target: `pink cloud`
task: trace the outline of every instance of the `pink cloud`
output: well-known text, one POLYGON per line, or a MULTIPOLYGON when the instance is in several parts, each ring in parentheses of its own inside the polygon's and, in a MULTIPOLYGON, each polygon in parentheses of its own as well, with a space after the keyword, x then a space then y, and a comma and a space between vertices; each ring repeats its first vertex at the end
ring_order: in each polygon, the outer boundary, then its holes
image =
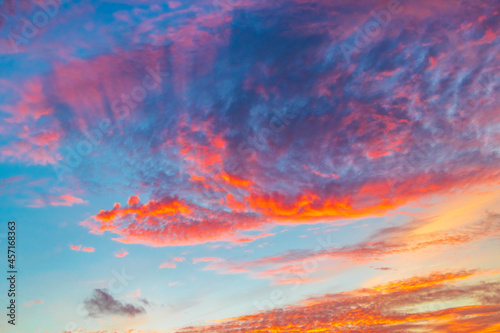
POLYGON ((162 263, 159 267, 160 269, 165 268, 169 268, 171 269, 176 268, 176 264, 172 262, 166 262, 162 263))
MULTIPOLYGON (((143 204, 138 203, 132 206, 122 206, 118 203, 110 210, 102 210, 94 216, 80 223, 91 229, 91 233, 99 234, 109 231, 121 237, 113 239, 122 243, 133 244, 141 243, 152 246, 166 246, 196 244, 210 242, 223 241, 239 243, 249 242, 258 238, 272 235, 268 234, 256 236, 248 236, 239 234, 234 230, 243 231, 257 229, 264 223, 262 219, 253 214, 221 211, 217 212, 190 202, 172 197, 157 201, 153 200, 143 204)), ((133 203, 136 199, 128 199, 133 203)))
POLYGON ((215 257, 205 257, 203 258, 193 258, 193 264, 195 264, 201 262, 206 262, 215 261, 219 259, 215 257))
POLYGON ((55 197, 50 203, 49 201, 49 205, 56 206, 71 206, 75 204, 85 204, 89 202, 76 197, 71 195, 62 195, 57 197, 55 197))
POLYGON ((91 247, 82 247, 82 245, 70 245, 71 250, 76 251, 91 252, 95 252, 95 248, 91 247))
POLYGON ((177 1, 169 1, 168 3, 169 7, 173 8, 174 9, 179 7, 183 4, 181 2, 177 1))
POLYGON ((46 147, 44 147, 35 145, 28 142, 22 141, 15 141, 3 146, 0 150, 0 160, 5 161, 3 160, 11 159, 19 161, 27 162, 29 164, 38 164, 43 165, 56 163, 53 157, 55 153, 56 148, 54 147, 50 153, 46 147))
POLYGON ((158 267, 161 268, 176 268, 176 263, 174 262, 181 262, 185 261, 185 258, 183 257, 173 257, 172 260, 163 263, 158 267))

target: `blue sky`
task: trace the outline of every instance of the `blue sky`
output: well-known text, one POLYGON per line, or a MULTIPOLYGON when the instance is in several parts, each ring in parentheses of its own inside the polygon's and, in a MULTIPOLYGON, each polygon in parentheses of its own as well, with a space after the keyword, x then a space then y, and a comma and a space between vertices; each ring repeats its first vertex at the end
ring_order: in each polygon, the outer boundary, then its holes
POLYGON ((11 0, 0 2, 0 216, 18 223, 18 325, 0 322, 2 332, 112 333, 215 332, 346 332, 352 329, 365 332, 492 332, 500 329, 498 248, 500 191, 499 186, 499 16, 496 1, 450 3, 445 1, 344 1, 298 0, 262 2, 252 0, 159 2, 125 0, 22 3, 11 0))

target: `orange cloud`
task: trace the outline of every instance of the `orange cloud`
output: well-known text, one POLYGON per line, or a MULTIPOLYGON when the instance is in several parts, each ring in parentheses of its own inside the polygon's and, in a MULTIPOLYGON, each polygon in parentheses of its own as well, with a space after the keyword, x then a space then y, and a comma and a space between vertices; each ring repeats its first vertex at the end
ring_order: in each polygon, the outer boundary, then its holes
POLYGON ((122 207, 117 202, 111 210, 102 210, 96 215, 80 224, 90 228, 92 233, 100 234, 107 231, 120 235, 115 240, 125 243, 139 243, 154 246, 183 245, 220 241, 237 242, 248 242, 263 237, 269 236, 273 234, 263 234, 255 236, 242 235, 238 232, 246 230, 254 230, 265 224, 263 220, 254 214, 239 212, 216 211, 172 197, 167 197, 158 201, 151 201, 142 205, 133 198, 134 205, 122 207))
POLYGON ((476 277, 476 271, 458 271, 456 272, 435 272, 427 276, 415 277, 405 280, 392 282, 384 285, 310 298, 298 304, 282 308, 276 308, 270 299, 255 304, 265 310, 255 314, 228 319, 217 324, 199 327, 187 327, 178 331, 178 333, 211 332, 228 333, 237 331, 254 332, 368 332, 376 333, 417 332, 427 331, 438 332, 493 332, 499 327, 500 313, 499 299, 487 298, 497 294, 500 287, 500 278, 493 281, 480 281, 459 285, 460 280, 476 277), (399 289, 395 286, 406 286, 399 289), (449 304, 462 304, 457 306, 449 304))

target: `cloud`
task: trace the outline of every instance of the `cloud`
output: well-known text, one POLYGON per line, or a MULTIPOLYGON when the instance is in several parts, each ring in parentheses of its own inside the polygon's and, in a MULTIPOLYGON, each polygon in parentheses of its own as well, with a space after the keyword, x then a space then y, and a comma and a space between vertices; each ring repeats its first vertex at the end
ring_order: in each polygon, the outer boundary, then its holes
POLYGON ((332 331, 347 332, 393 332, 452 331, 463 332, 494 331, 499 328, 500 304, 485 301, 485 295, 496 295, 500 287, 500 280, 484 281, 472 281, 466 284, 458 284, 461 280, 476 278, 480 271, 463 271, 435 272, 425 276, 418 276, 377 286, 310 298, 285 308, 279 308, 271 300, 256 301, 255 304, 261 307, 261 312, 229 319, 216 324, 198 327, 187 327, 176 332, 182 333, 201 332, 233 332, 238 329, 250 332, 275 331, 286 332, 332 331))
MULTIPOLYGON (((73 149, 84 136, 76 137, 74 129, 94 131, 103 117, 109 117, 115 128, 93 152, 85 172, 73 170, 76 177, 95 173, 97 183, 105 183, 112 171, 122 167, 125 180, 140 180, 142 190, 128 189, 132 195, 121 208, 102 207, 103 212, 82 223, 94 232, 112 232, 120 242, 162 246, 183 245, 222 241, 254 240, 239 233, 269 228, 278 223, 311 223, 384 214, 409 202, 437 193, 446 194, 458 188, 488 183, 498 178, 499 157, 495 149, 498 138, 493 124, 498 120, 495 95, 499 83, 488 76, 498 68, 487 54, 496 50, 490 35, 498 30, 497 14, 486 10, 493 2, 489 1, 483 6, 467 0, 457 7, 449 4, 425 2, 419 10, 405 10, 347 62, 340 45, 353 42, 358 33, 356 28, 374 20, 370 12, 385 7, 376 1, 364 1, 357 6, 319 1, 314 8, 302 1, 259 4, 251 1, 240 1, 232 8, 245 8, 245 15, 231 11, 222 16, 195 5, 182 11, 147 18, 138 13, 125 11, 119 14, 132 22, 139 18, 141 28, 132 37, 147 40, 149 33, 155 33, 156 43, 166 42, 164 47, 125 51, 72 60, 57 65, 45 76, 23 84, 38 108, 23 107, 29 115, 15 120, 21 122, 54 114, 54 132, 60 133, 57 139, 73 149), (112 102, 122 94, 128 94, 158 62, 168 74, 162 81, 162 94, 148 94, 121 122, 114 118, 112 102), (123 166, 116 157, 138 147, 131 153, 127 165, 123 166), (175 29, 161 34, 168 19, 180 25, 175 29), (469 110, 467 104, 472 98, 480 107, 469 110), (456 58, 469 65, 457 70, 456 58), (212 84, 222 77, 228 77, 225 85, 212 84), (181 108, 183 97, 190 101, 190 108, 181 108), (449 24, 446 29, 439 23, 444 16, 449 24), (233 61, 224 54, 238 55, 239 61, 233 61), (129 120, 142 119, 140 128, 129 120), (452 30, 455 39, 447 38, 452 30), (148 228, 154 222, 159 228, 148 228)), ((55 136, 48 133, 35 140, 40 144, 55 136)))
POLYGON ((394 268, 386 267, 377 267, 375 268, 376 270, 387 271, 391 270, 394 268))
POLYGON ((129 254, 128 252, 122 249, 122 250, 115 252, 115 256, 118 257, 124 257, 129 254))
POLYGON ((202 258, 193 258, 193 264, 196 264, 200 262, 207 262, 219 260, 218 258, 214 257, 204 257, 202 258))
POLYGON ((89 202, 81 199, 71 195, 62 195, 57 198, 57 200, 50 201, 49 205, 56 206, 71 206, 75 204, 84 204, 89 202))
MULTIPOLYGON (((135 29, 126 30, 125 40, 142 45, 139 49, 132 44, 111 52, 99 49, 82 58, 66 55, 82 53, 66 45, 64 59, 45 59, 47 69, 0 82, 8 97, 1 106, 5 111, 0 158, 4 163, 68 166, 77 184, 90 191, 97 185, 110 188, 110 176, 119 168, 124 181, 118 190, 132 195, 118 208, 104 207, 83 224, 95 232, 113 232, 119 242, 157 246, 189 245, 212 242, 254 241, 245 231, 270 229, 276 224, 303 224, 379 215, 429 195, 450 193, 456 189, 494 182, 499 177, 498 132, 498 65, 495 56, 499 27, 495 0, 483 2, 464 1, 459 4, 424 0, 419 8, 405 1, 402 13, 392 16, 388 26, 380 29, 362 48, 346 57, 342 45, 355 45, 360 30, 377 20, 372 14, 388 6, 375 0, 358 1, 356 6, 336 1, 294 1, 262 2, 233 0, 229 9, 195 3, 170 9, 164 13, 139 11, 126 7, 111 17, 128 27, 133 21, 135 29), (158 64, 164 74, 159 85, 145 94, 140 90, 158 64), (99 131, 103 120, 109 120, 109 129, 99 131), (127 155, 127 164, 119 157, 127 155)), ((62 197, 34 202, 35 206, 83 204, 82 199, 62 197)), ((83 38, 81 44, 98 46, 103 43, 83 38)), ((123 44, 110 34, 110 43, 123 44)))
POLYGON ((151 201, 145 204, 139 204, 123 207, 117 203, 112 210, 103 210, 98 214, 80 224, 92 229, 92 233, 100 233, 107 231, 120 235, 116 240, 125 243, 138 243, 156 246, 188 245, 221 240, 239 242, 245 242, 270 235, 246 236, 239 231, 256 229, 263 223, 258 221, 254 214, 246 213, 232 213, 221 211, 217 212, 201 206, 171 197, 167 197, 159 201, 151 201), (142 229, 144 224, 148 224, 152 227, 146 229, 142 229))
POLYGON ((82 245, 70 245, 70 249, 74 251, 92 252, 95 252, 95 248, 91 247, 82 247, 82 245))
POLYGON ((177 266, 175 262, 181 262, 185 261, 185 258, 183 257, 173 257, 171 260, 163 263, 159 266, 160 270, 162 268, 170 268, 172 269, 177 267, 177 266))
MULTIPOLYGON (((316 279, 305 279, 304 275, 312 273, 319 269, 318 262, 324 260, 337 260, 337 267, 351 267, 379 261, 393 255, 416 253, 430 248, 434 251, 439 251, 445 247, 455 247, 494 237, 500 235, 500 215, 496 213, 488 213, 484 218, 461 227, 439 232, 416 233, 415 231, 433 222, 433 219, 423 220, 414 220, 400 226, 384 228, 375 232, 364 241, 354 244, 341 247, 333 247, 326 244, 319 246, 314 250, 291 250, 271 256, 263 257, 255 260, 243 262, 221 260, 212 262, 203 269, 208 270, 214 270, 222 274, 247 273, 254 277, 275 279, 276 284, 284 283, 280 276, 300 276, 302 282, 316 282, 316 279)), ((286 281, 292 281, 288 277, 286 281)), ((378 269, 389 269, 384 267, 378 269)))
POLYGON ((30 78, 22 84, 23 90, 14 92, 15 88, 6 87, 12 93, 19 96, 19 102, 13 105, 4 105, 5 110, 12 115, 5 121, 10 125, 5 128, 5 133, 10 134, 17 133, 13 136, 10 136, 6 144, 0 145, 0 161, 18 161, 30 164, 37 164, 44 165, 55 163, 59 146, 60 138, 63 133, 57 124, 45 124, 45 126, 40 126, 39 118, 52 113, 52 108, 47 102, 42 88, 43 84, 41 78, 40 77, 30 78))
POLYGON ((84 307, 88 312, 88 316, 93 317, 100 317, 110 315, 133 317, 137 315, 145 314, 146 312, 144 308, 140 306, 136 306, 128 303, 124 303, 117 300, 106 290, 102 289, 95 289, 93 293, 92 297, 84 301, 84 307))
POLYGON ((177 267, 175 263, 170 261, 169 262, 165 262, 160 265, 159 267, 160 269, 164 268, 168 268, 172 269, 177 267))
POLYGON ((62 195, 42 194, 38 194, 39 198, 35 198, 32 203, 28 205, 28 207, 37 208, 48 206, 65 206, 70 207, 76 204, 86 204, 89 202, 77 197, 70 195, 62 195))

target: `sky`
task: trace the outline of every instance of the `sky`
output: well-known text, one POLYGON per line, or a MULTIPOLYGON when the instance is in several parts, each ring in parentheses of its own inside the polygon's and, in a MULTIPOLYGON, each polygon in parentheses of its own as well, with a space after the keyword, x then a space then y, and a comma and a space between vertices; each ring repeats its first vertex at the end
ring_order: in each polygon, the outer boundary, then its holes
MULTIPOLYGON (((0 279, 2 310, 1 332, 31 333, 358 332, 500 332, 500 5, 499 1, 321 0, 197 0, 175 1, 124 0, 84 1, 54 0, 28 1, 0 0, 0 245, 6 253, 7 221, 17 221, 17 325, 6 322, 7 279, 0 279)), ((2 254, 2 276, 7 276, 7 258, 2 254)))

